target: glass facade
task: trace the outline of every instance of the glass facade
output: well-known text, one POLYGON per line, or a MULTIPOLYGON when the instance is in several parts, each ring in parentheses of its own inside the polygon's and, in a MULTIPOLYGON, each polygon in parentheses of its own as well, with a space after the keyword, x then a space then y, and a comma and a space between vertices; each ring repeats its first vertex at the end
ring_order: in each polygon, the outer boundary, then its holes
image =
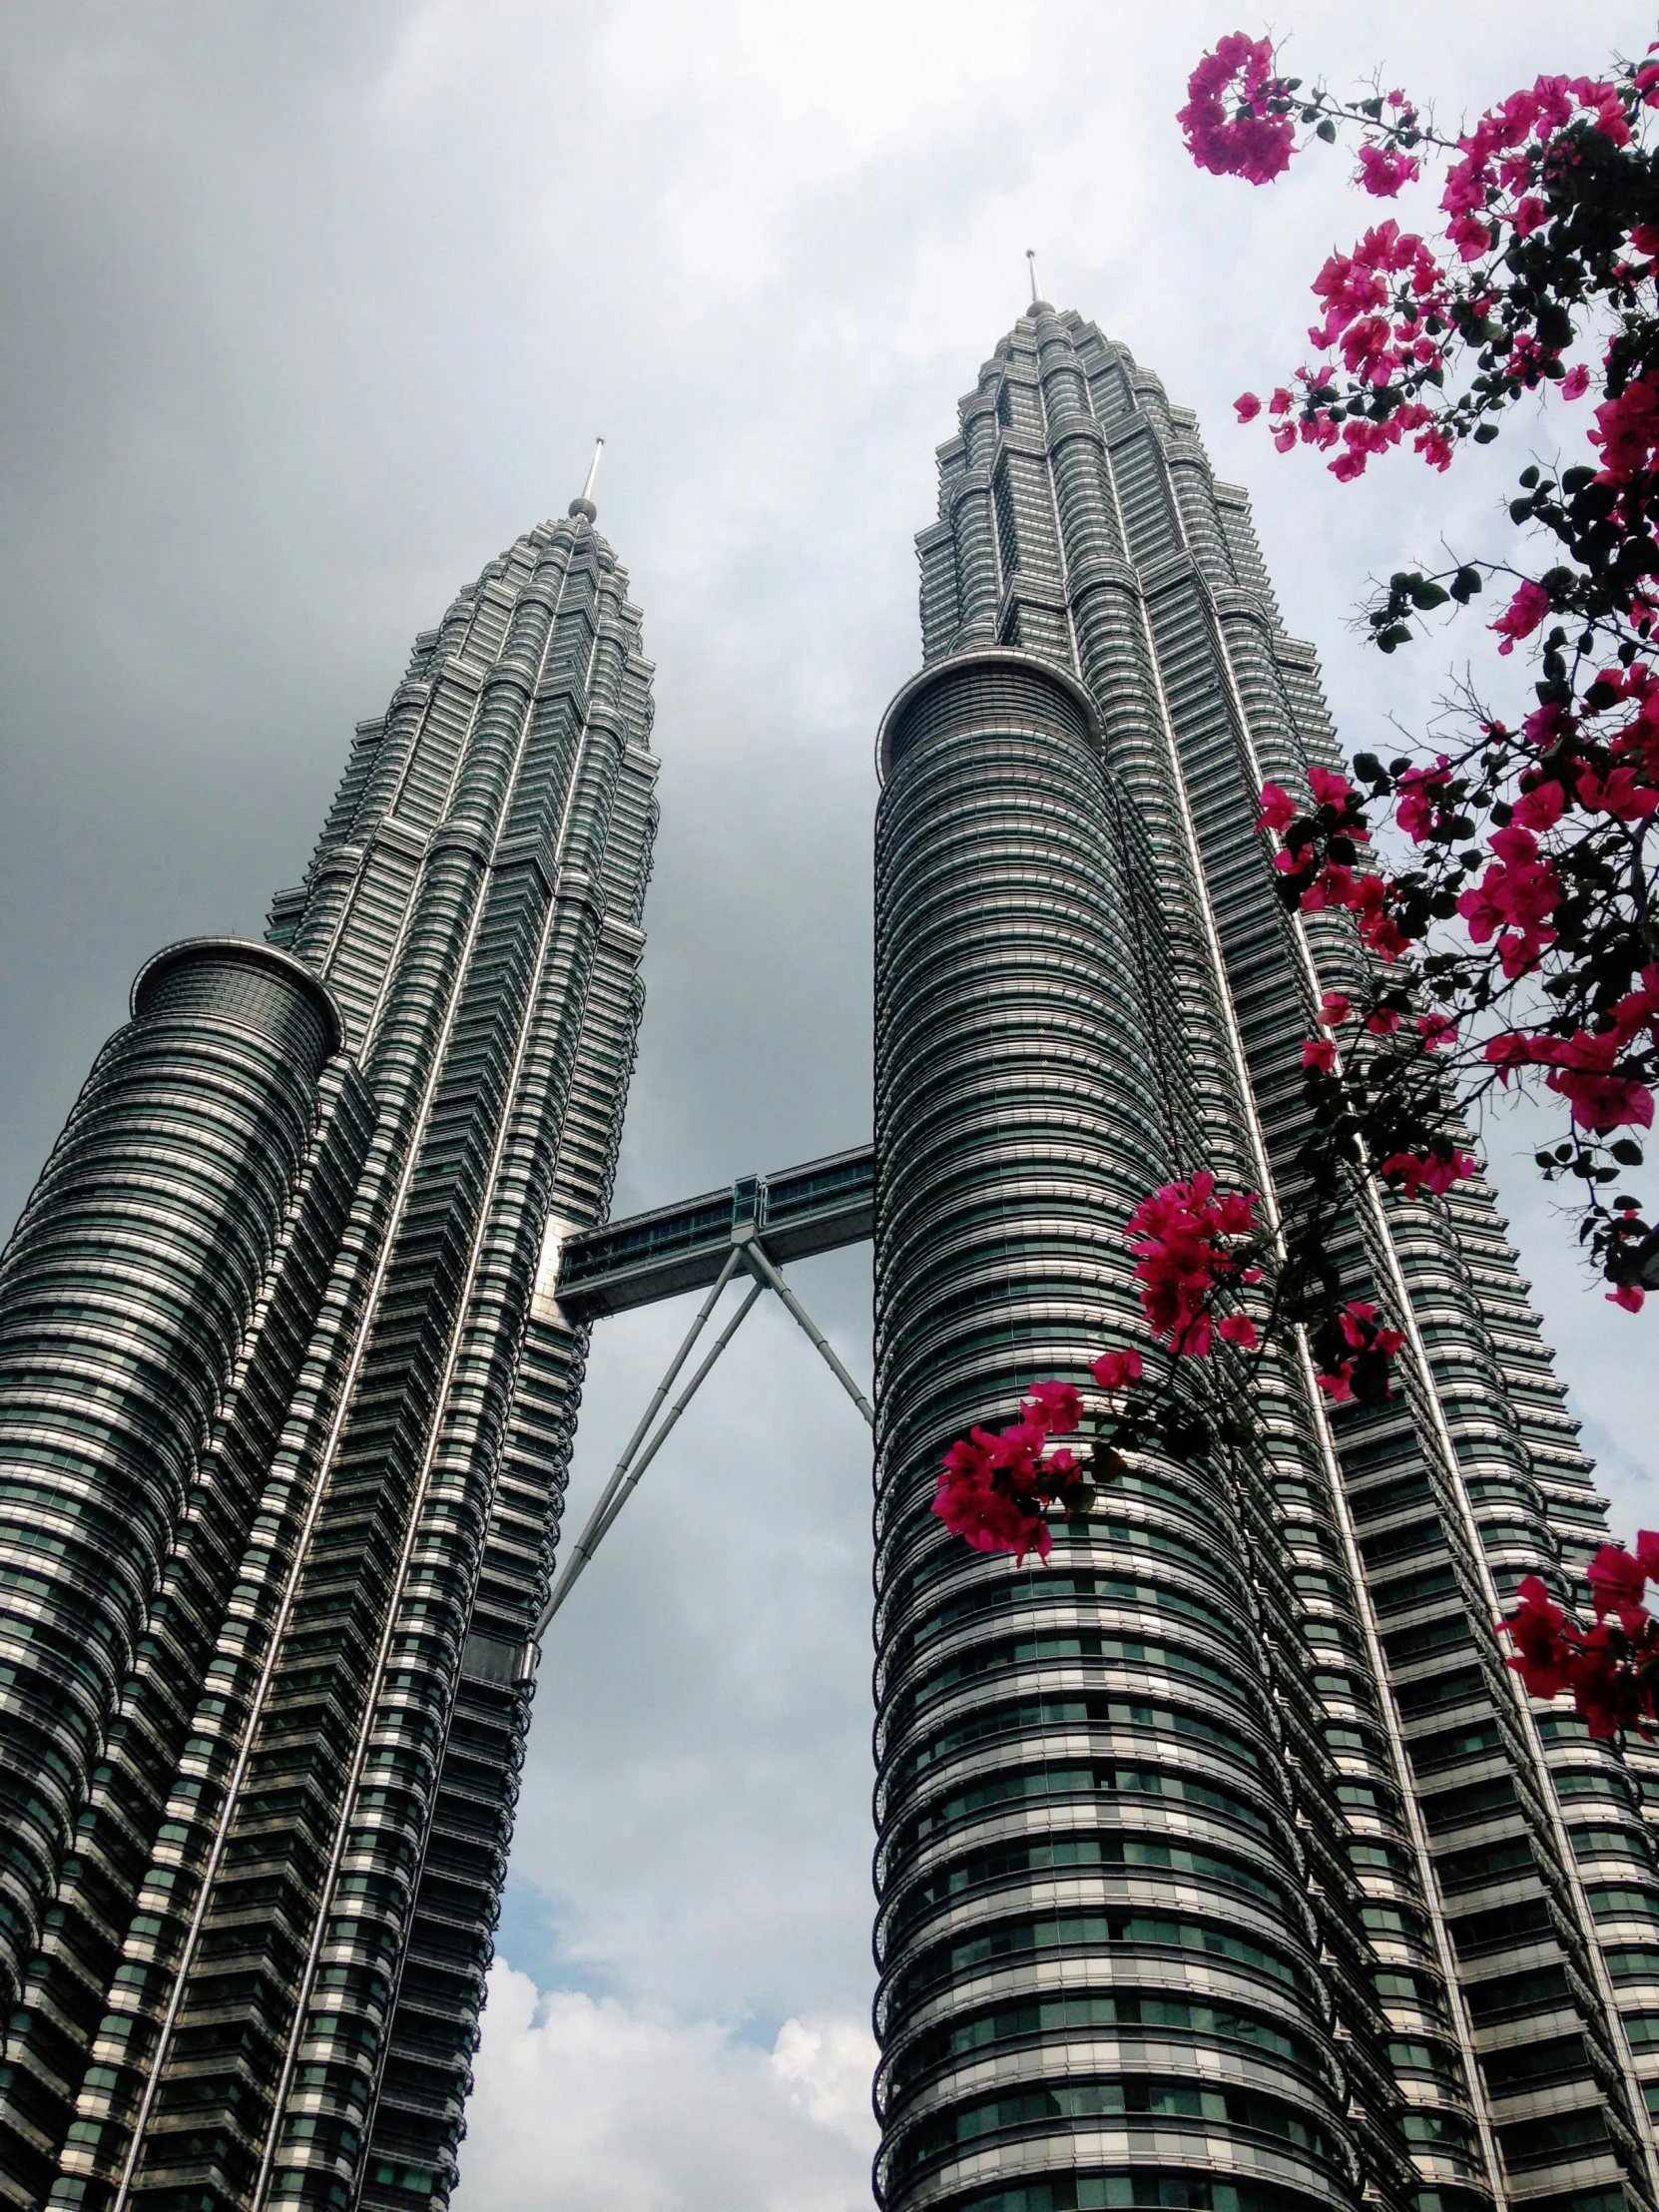
POLYGON ((919 537, 924 665, 882 725, 876 882, 877 1860, 878 2199, 895 2212, 1066 2212, 1111 2205, 1263 2212, 1366 2203, 1429 2212, 1507 2205, 1585 2212, 1656 2203, 1649 2102, 1659 2106, 1659 1884, 1643 1802, 1655 1754, 1594 1746, 1570 1715, 1532 1716, 1488 1629, 1527 1571, 1570 1597, 1605 1521, 1488 1188, 1464 1182, 1447 1201, 1357 1200, 1336 1239, 1345 1279, 1408 1321, 1401 1386, 1383 1408, 1326 1406, 1301 1356, 1263 1367, 1251 1446, 1221 1465, 1140 1458, 1036 1569, 970 1554, 928 1512, 939 1450, 972 1419, 1013 1418, 1021 1387, 1141 1334, 1122 1224, 1146 1189, 1195 1170, 1284 1199, 1302 1132, 1301 1046, 1323 988, 1353 988, 1361 970, 1345 917, 1284 915, 1254 823, 1256 791, 1340 762, 1311 649, 1285 635, 1240 490, 1214 481, 1190 413, 1096 327, 1038 302, 995 349, 940 456, 940 520, 919 537))
POLYGON ((583 500, 493 560, 417 647, 383 721, 362 725, 305 883, 276 897, 267 945, 205 939, 159 954, 134 986, 133 1017, 102 1052, 0 1265, 0 1575, 2 1579, 0 1961, 10 2025, 0 2089, 0 2198, 24 2207, 427 2206, 448 2200, 530 1703, 523 1645, 546 1591, 587 1342, 549 1295, 562 1240, 605 1217, 640 1009, 641 914, 655 821, 649 670, 626 580, 583 500))

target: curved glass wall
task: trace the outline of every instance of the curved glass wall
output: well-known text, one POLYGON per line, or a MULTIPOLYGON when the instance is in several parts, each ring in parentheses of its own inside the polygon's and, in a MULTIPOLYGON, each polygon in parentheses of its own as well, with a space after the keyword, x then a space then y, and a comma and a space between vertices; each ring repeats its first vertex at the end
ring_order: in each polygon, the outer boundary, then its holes
POLYGON ((1148 1458, 1034 1570, 968 1552, 929 1512, 939 1451, 971 1419, 1014 1418, 1021 1387, 1052 1374, 1086 1383, 1089 1358, 1138 1331, 1121 1230, 1134 1198, 1171 1173, 1169 1117, 1138 974, 1095 719, 1077 686, 1021 654, 979 651, 943 663, 899 698, 885 725, 876 874, 877 1748, 880 2199, 888 2207, 1026 2208, 1184 2201, 1140 2190, 1226 2186, 1241 2208, 1349 2205, 1356 2172, 1304 1884, 1305 1871, 1236 1506, 1217 1475, 1148 1458))

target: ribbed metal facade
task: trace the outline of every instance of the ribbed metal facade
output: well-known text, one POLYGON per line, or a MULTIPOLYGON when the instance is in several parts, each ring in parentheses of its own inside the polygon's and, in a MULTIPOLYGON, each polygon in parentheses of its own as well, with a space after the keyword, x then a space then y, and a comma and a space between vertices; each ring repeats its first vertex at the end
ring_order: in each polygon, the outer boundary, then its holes
POLYGON ((1639 1746, 1623 1762, 1564 1712, 1533 1719, 1488 1626, 1529 1571, 1569 1598, 1605 1522, 1488 1189, 1463 1183, 1448 1203, 1360 1202, 1337 1237, 1347 1280, 1408 1321, 1401 1384, 1384 1408, 1327 1407, 1305 1363, 1263 1370, 1254 1443, 1229 1466, 1141 1460, 1035 1569, 969 1555, 927 1512, 939 1450, 973 1418, 1012 1418, 1022 1386, 1140 1334, 1122 1225, 1148 1187, 1199 1168, 1284 1201, 1303 1124, 1301 1053, 1320 990, 1360 980, 1346 921, 1284 916, 1253 822, 1260 783, 1340 764, 1311 649, 1285 636, 1239 490, 1214 482, 1191 416, 1096 327, 1038 304, 997 348, 940 456, 940 521, 920 536, 925 669, 888 711, 877 831, 876 1196, 879 2200, 899 2212, 1063 2212, 1115 2205, 1260 2212, 1369 2203, 1417 2212, 1614 2212, 1656 2205, 1650 2102, 1659 2108, 1659 1882, 1642 1797, 1659 1767, 1639 1746))
POLYGON ((422 2206, 448 2200, 529 1709, 520 1653, 546 1589, 586 1347, 550 1297, 561 1238, 605 1215, 640 1009, 641 913, 655 820, 649 674, 624 574, 582 503, 516 542, 421 639, 384 720, 363 725, 305 883, 276 900, 269 945, 204 939, 159 954, 135 985, 132 1020, 103 1051, 0 1265, 0 1573, 7 1597, 0 1625, 0 1968, 10 2020, 0 2112, 0 2200, 31 2207, 422 2206))

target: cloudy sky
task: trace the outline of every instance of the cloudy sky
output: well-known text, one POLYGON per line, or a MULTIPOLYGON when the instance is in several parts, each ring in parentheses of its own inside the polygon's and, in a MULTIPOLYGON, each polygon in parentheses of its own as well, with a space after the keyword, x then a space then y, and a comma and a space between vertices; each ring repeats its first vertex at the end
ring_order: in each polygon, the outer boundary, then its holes
MULTIPOLYGON (((260 928, 267 894, 299 874, 354 721, 381 708, 416 632, 518 531, 565 506, 602 432, 601 525, 631 567, 658 673, 664 824, 649 914, 651 999, 618 1200, 627 1210, 863 1140, 869 1127, 868 851, 875 720, 917 658, 911 533, 932 516, 931 450, 1024 295, 1024 248, 1038 248, 1046 291, 1122 336, 1201 416, 1219 473, 1248 482, 1290 626, 1320 644, 1342 729, 1358 745, 1420 717, 1446 673, 1451 646, 1362 658, 1347 626, 1367 573, 1494 541, 1498 474, 1395 466, 1349 490, 1234 423, 1230 400, 1302 358, 1308 275, 1364 218, 1335 156, 1262 193, 1192 171, 1170 120, 1192 60, 1237 20, 1225 6, 1100 0, 10 0, 0 17, 0 450, 4 495, 0 1219, 12 1218, 142 958, 180 934, 260 928)), ((640 1493, 550 1638, 462 2182, 461 2212, 842 2212, 868 2202, 868 1461, 859 1421, 789 1323, 763 1307, 640 1493)), ((1379 12, 1311 0, 1273 25, 1303 70, 1346 85, 1380 67, 1454 118, 1545 69, 1578 72, 1651 35, 1642 10, 1588 1, 1457 8, 1406 0, 1379 12)), ((1492 1147, 1536 1290, 1626 1530, 1653 1514, 1647 1453, 1659 1404, 1640 1329, 1587 1295, 1503 1128, 1492 1147)), ((609 1324, 595 1345, 572 1510, 593 1496, 684 1322, 669 1310, 609 1324)), ((855 1371, 869 1366, 865 1255, 801 1268, 799 1286, 855 1371)))

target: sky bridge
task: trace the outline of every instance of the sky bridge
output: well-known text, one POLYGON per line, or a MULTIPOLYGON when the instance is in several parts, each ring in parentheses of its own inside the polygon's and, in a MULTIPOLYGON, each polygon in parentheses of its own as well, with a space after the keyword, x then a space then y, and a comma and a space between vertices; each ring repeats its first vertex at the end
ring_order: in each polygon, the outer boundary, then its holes
POLYGON ((746 1176, 725 1187, 570 1238, 563 1248, 555 1296, 573 1325, 712 1286, 729 1260, 736 1231, 746 1230, 763 1239, 769 1256, 780 1265, 871 1239, 873 1228, 874 1154, 868 1145, 764 1176, 746 1176))

